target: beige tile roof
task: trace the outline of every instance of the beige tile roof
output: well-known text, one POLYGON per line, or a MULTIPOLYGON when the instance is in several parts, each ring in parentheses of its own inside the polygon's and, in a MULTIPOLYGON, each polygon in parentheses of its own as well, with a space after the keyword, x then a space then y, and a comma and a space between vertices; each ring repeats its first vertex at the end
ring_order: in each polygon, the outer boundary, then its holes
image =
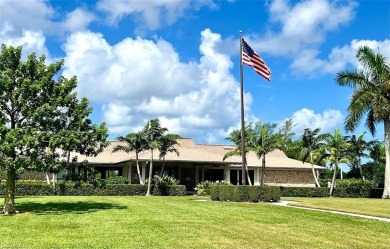
MULTIPOLYGON (((175 146, 179 152, 179 156, 174 153, 169 153, 165 158, 166 162, 189 162, 206 164, 225 164, 235 166, 241 166, 241 157, 237 156, 230 157, 223 161, 223 156, 229 151, 234 149, 234 146, 228 145, 215 145, 195 144, 192 139, 178 139, 179 146, 175 146)), ((90 163, 97 164, 115 164, 128 161, 135 161, 135 153, 133 152, 128 154, 121 151, 114 153, 112 151, 115 146, 121 144, 126 144, 116 141, 112 141, 108 147, 106 147, 102 153, 95 157, 87 157, 74 153, 71 154, 72 157, 77 156, 79 162, 86 160, 90 163)), ((292 169, 307 169, 311 168, 310 164, 289 158, 280 150, 276 150, 266 155, 266 168, 292 169)), ((248 167, 261 167, 261 160, 253 152, 247 154, 248 167)), ((145 161, 150 160, 150 151, 144 151, 139 154, 139 161, 145 161)), ((159 161, 159 152, 154 150, 154 160, 159 161)), ((324 169, 324 167, 315 165, 315 168, 320 169, 324 169)))

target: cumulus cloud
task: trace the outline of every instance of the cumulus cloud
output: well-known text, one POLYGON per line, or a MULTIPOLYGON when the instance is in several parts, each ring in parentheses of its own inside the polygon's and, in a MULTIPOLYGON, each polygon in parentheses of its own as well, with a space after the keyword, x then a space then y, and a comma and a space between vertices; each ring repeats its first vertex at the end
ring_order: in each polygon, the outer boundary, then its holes
POLYGON ((92 13, 86 10, 80 8, 76 8, 76 9, 68 13, 67 12, 66 18, 63 23, 64 27, 71 32, 86 30, 88 26, 91 22, 95 20, 95 15, 92 13))
POLYGON ((55 24, 50 20, 54 17, 55 13, 54 9, 49 5, 47 1, 41 0, 28 0, 20 1, 0 0, 0 8, 1 12, 0 19, 0 27, 12 27, 10 31, 12 35, 20 35, 24 31, 28 30, 34 32, 51 31, 51 32, 55 30, 53 26, 55 24))
MULTIPOLYGON (((239 84, 230 72, 233 64, 229 56, 218 51, 218 46, 223 40, 220 35, 208 29, 201 32, 201 43, 199 49, 201 57, 198 61, 183 62, 173 46, 168 42, 162 39, 152 41, 138 37, 134 39, 127 38, 114 45, 110 45, 101 34, 89 32, 80 32, 70 35, 64 47, 66 54, 64 76, 78 75, 78 91, 81 96, 86 96, 93 102, 101 104, 104 118, 113 132, 123 134, 139 129, 146 120, 156 117, 173 132, 179 133, 183 136, 203 137, 209 141, 224 138, 226 134, 222 130, 227 131, 230 127, 235 126, 240 117, 239 100, 239 84)), ((251 96, 248 92, 245 96, 246 109, 249 119, 254 116, 250 113, 251 96)))
POLYGON ((8 46, 15 46, 13 47, 21 46, 23 47, 22 56, 24 61, 30 53, 35 52, 37 56, 46 55, 48 62, 54 61, 50 57, 49 51, 45 45, 45 41, 46 39, 44 35, 40 32, 28 31, 23 31, 22 34, 17 36, 8 34, 12 31, 12 28, 6 26, 1 29, 0 27, 0 37, 1 43, 5 44, 8 46))
POLYGON ((295 3, 291 3, 287 0, 276 0, 269 3, 267 6, 269 10, 270 20, 269 24, 272 30, 261 36, 257 34, 250 34, 248 39, 254 48, 258 51, 276 56, 283 56, 292 59, 291 68, 298 74, 302 74, 311 76, 323 73, 334 73, 341 69, 348 63, 353 61, 354 50, 346 46, 344 49, 334 48, 327 59, 319 59, 324 56, 320 51, 320 47, 324 42, 328 33, 337 31, 341 27, 346 25, 353 20, 358 4, 354 1, 311 0, 301 1, 295 3))
POLYGON ((314 48, 318 47, 325 39, 327 32, 334 31, 352 20, 355 14, 356 3, 352 1, 344 1, 346 2, 323 0, 314 0, 300 1, 294 5, 285 0, 275 0, 268 6, 271 19, 270 23, 272 27, 281 27, 277 32, 269 31, 264 37, 251 37, 254 47, 262 51, 276 55, 295 55, 303 50, 314 48))
POLYGON ((133 17, 137 24, 142 28, 146 28, 150 30, 155 30, 164 25, 169 25, 175 22, 184 15, 187 10, 194 9, 196 10, 204 6, 215 8, 216 6, 212 0, 195 1, 189 0, 181 0, 177 1, 167 0, 150 0, 146 1, 132 0, 115 1, 107 0, 100 0, 97 5, 98 9, 107 13, 108 13, 108 23, 114 24, 118 22, 123 18, 129 15, 133 17))
POLYGON ((296 125, 293 130, 297 135, 302 134, 305 128, 315 129, 320 128, 322 133, 329 132, 333 132, 334 128, 338 127, 342 127, 344 121, 344 117, 340 111, 331 109, 326 110, 322 113, 316 113, 312 110, 305 108, 297 111, 288 119, 292 119, 296 125))

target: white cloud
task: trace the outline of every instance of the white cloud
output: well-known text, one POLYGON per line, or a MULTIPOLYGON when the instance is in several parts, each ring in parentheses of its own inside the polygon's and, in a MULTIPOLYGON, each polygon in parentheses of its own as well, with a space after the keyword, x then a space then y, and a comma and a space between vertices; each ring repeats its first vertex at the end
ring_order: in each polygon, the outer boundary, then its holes
POLYGON ((95 18, 94 14, 88 11, 84 10, 80 8, 77 8, 71 12, 67 13, 66 18, 63 24, 65 28, 71 32, 86 30, 88 26, 91 22, 95 20, 95 18))
POLYGON ((318 47, 324 40, 327 32, 334 31, 352 20, 354 16, 357 4, 352 1, 342 2, 338 1, 318 0, 313 0, 301 1, 291 6, 287 0, 275 0, 269 5, 269 9, 271 18, 271 26, 280 28, 278 32, 269 31, 264 37, 251 37, 253 46, 257 49, 275 55, 294 56, 300 53, 307 48, 312 49, 318 47))
POLYGON ((358 62, 355 55, 358 48, 362 46, 367 46, 383 54, 386 58, 390 58, 390 40, 387 39, 383 41, 367 40, 352 40, 351 43, 342 47, 337 47, 332 50, 327 59, 318 59, 318 52, 314 50, 307 50, 303 52, 299 57, 295 59, 291 66, 295 70, 300 73, 309 74, 318 74, 318 72, 325 73, 336 73, 342 70, 349 65, 354 67, 359 66, 358 62))
POLYGON ((31 31, 40 32, 44 30, 54 32, 53 22, 49 20, 55 16, 55 12, 48 2, 44 0, 26 0, 22 1, 0 0, 0 8, 1 12, 0 19, 0 27, 11 26, 13 35, 17 34, 18 35, 27 30, 31 31))
POLYGON ((316 113, 312 110, 305 108, 297 111, 288 119, 292 119, 296 125, 293 130, 298 136, 303 133, 304 129, 307 128, 313 129, 320 128, 322 133, 329 132, 333 132, 334 128, 338 127, 342 127, 344 121, 344 117, 339 110, 331 110, 333 109, 326 110, 322 113, 316 113))
POLYGON ((23 47, 22 56, 24 61, 30 53, 35 52, 37 56, 46 55, 48 63, 54 61, 50 57, 49 52, 45 45, 45 39, 44 35, 40 32, 28 31, 23 31, 20 36, 9 35, 10 32, 12 32, 12 28, 6 26, 2 30, 0 27, 0 37, 1 43, 5 44, 8 46, 15 46, 13 47, 21 46, 23 47))
POLYGON ((170 0, 149 0, 147 1, 131 0, 114 1, 108 0, 100 0, 97 5, 97 9, 109 13, 108 22, 114 24, 118 22, 126 16, 131 15, 141 28, 146 28, 151 30, 155 30, 164 25, 169 25, 175 22, 184 15, 187 10, 195 9, 196 10, 204 6, 207 6, 212 8, 216 7, 212 0, 195 1, 189 0, 178 0, 174 1, 170 0))
POLYGON ((314 75, 318 75, 322 73, 333 73, 343 68, 347 62, 345 60, 351 60, 350 54, 355 52, 335 48, 327 59, 319 59, 323 56, 320 52, 320 47, 325 41, 328 33, 337 31, 341 27, 346 25, 353 20, 356 10, 358 4, 354 1, 313 0, 300 1, 293 4, 286 0, 276 0, 268 4, 270 18, 270 31, 262 36, 256 34, 252 34, 247 38, 250 43, 257 51, 277 56, 283 56, 292 59, 291 67, 297 74, 314 75))
MULTIPOLYGON (((239 84, 230 72, 233 64, 229 56, 218 51, 218 46, 223 40, 220 35, 207 29, 201 32, 201 44, 199 48, 201 55, 200 61, 181 62, 179 55, 171 44, 162 39, 155 41, 138 38, 133 39, 127 38, 114 45, 109 45, 101 34, 89 32, 80 32, 70 35, 64 47, 66 54, 64 76, 78 75, 78 91, 80 95, 88 97, 92 102, 103 104, 102 112, 111 132, 124 134, 138 129, 148 119, 158 117, 170 130, 184 136, 198 137, 205 141, 217 137, 222 140, 226 135, 221 130, 227 131, 230 127, 235 126, 240 117, 239 100, 239 84)), ((250 110, 251 100, 251 95, 247 92, 245 101, 248 119, 254 118, 250 110)))

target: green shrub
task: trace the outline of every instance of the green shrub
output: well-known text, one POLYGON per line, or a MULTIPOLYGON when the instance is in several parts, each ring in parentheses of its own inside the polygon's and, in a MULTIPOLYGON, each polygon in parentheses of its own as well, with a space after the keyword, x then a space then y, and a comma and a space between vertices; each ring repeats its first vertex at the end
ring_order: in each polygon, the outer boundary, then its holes
POLYGON ((186 194, 186 189, 185 185, 170 185, 172 186, 168 186, 167 193, 168 196, 185 196, 186 194))
MULTIPOLYGON (((15 195, 20 196, 32 196, 30 195, 38 196, 42 196, 55 195, 55 191, 52 185, 48 185, 46 182, 40 181, 34 182, 36 181, 18 181, 16 182, 15 191, 15 195)), ((0 195, 4 195, 5 193, 6 183, 1 181, 0 186, 0 195)))
POLYGON ((280 189, 281 192, 281 196, 286 197, 328 197, 329 195, 329 188, 323 187, 285 187, 281 186, 280 189))
POLYGON ((227 181, 214 181, 216 182, 208 181, 209 180, 198 183, 195 189, 197 195, 201 196, 204 195, 210 195, 210 187, 213 185, 231 185, 231 183, 227 181))
POLYGON ((337 197, 350 198, 368 198, 371 196, 372 182, 371 180, 351 179, 340 179, 336 181, 336 188, 335 188, 333 196, 337 197))
POLYGON ((210 196, 211 200, 216 201, 220 201, 220 186, 222 185, 214 185, 210 186, 210 196))
POLYGON ((254 202, 265 201, 263 202, 280 201, 280 191, 279 187, 269 186, 264 187, 258 186, 229 185, 212 185, 210 189, 211 197, 212 201, 224 201, 247 202, 254 202))
POLYGON ((127 178, 122 176, 114 176, 107 178, 105 181, 106 184, 128 184, 129 182, 127 178))
POLYGON ((165 196, 169 195, 170 188, 179 184, 179 181, 174 178, 175 177, 164 175, 162 177, 155 175, 152 181, 153 187, 153 192, 152 190, 153 195, 165 196))
MULTIPOLYGON (((34 195, 37 196, 41 195, 46 196, 52 195, 69 196, 125 196, 146 195, 147 189, 147 185, 133 184, 111 184, 101 187, 86 183, 72 182, 63 182, 56 185, 55 190, 52 185, 48 185, 44 182, 20 182, 18 181, 16 185, 16 196, 34 195)), ((165 187, 164 195, 175 196, 182 196, 186 195, 186 189, 184 185, 173 185, 165 187)), ((0 182, 0 194, 5 195, 5 182, 0 182)), ((156 195, 162 195, 160 192, 152 192, 156 195)))
POLYGON ((203 181, 199 183, 198 183, 195 189, 197 195, 201 196, 206 195, 210 195, 210 186, 214 183, 211 181, 203 181))

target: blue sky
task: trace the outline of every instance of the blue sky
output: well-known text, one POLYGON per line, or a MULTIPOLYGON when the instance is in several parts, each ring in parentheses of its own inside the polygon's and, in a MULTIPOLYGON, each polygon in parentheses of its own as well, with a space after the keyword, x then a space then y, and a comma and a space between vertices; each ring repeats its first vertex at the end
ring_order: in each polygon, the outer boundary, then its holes
MULTIPOLYGON (((240 117, 239 104, 239 33, 240 29, 248 43, 266 62, 273 72, 271 84, 259 76, 249 67, 244 67, 246 122, 260 121, 281 124, 291 117, 297 125, 294 130, 300 136, 304 128, 320 128, 324 132, 332 132, 337 126, 342 130, 351 89, 338 87, 333 81, 338 71, 353 67, 359 67, 354 56, 356 49, 363 44, 372 47, 390 58, 390 2, 385 0, 347 1, 315 0, 297 1, 277 0, 273 1, 153 0, 46 1, 40 0, 0 0, 0 42, 13 46, 22 45, 26 54, 33 52, 47 55, 49 63, 64 57, 65 63, 62 73, 67 77, 78 75, 78 95, 87 97, 94 108, 92 116, 95 123, 106 121, 111 139, 139 130, 148 119, 158 117, 168 130, 193 139, 199 143, 228 143, 223 139, 234 129, 239 128, 240 117)), ((379 125, 377 138, 382 139, 384 130, 379 125)), ((365 131, 364 127, 360 126, 355 133, 365 131)))

